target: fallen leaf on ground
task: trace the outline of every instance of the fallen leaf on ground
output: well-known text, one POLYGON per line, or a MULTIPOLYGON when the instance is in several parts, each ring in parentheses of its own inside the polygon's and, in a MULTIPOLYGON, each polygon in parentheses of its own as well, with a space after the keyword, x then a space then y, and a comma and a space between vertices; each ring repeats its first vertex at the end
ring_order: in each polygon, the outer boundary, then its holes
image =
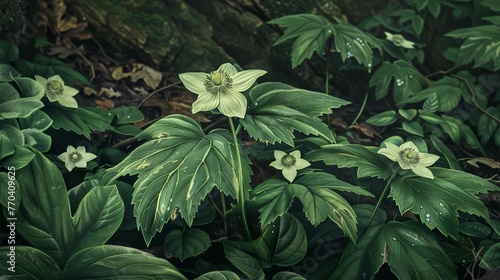
POLYGON ((374 128, 369 125, 365 123, 357 124, 358 123, 354 124, 351 127, 356 129, 360 131, 367 136, 371 138, 372 138, 375 136, 376 136, 381 139, 382 139, 382 137, 374 128))
POLYGON ((490 158, 482 157, 476 157, 478 158, 474 158, 467 161, 467 163, 477 168, 479 168, 479 165, 476 163, 481 163, 495 169, 500 169, 500 162, 498 162, 490 158))
POLYGON ((122 96, 122 93, 118 91, 116 91, 112 88, 106 88, 102 87, 98 94, 99 97, 102 93, 104 93, 109 97, 111 98, 120 97, 122 96))
POLYGON ((101 109, 110 110, 114 109, 115 106, 113 101, 110 99, 104 99, 102 100, 95 100, 95 102, 101 109))
POLYGON ((132 71, 131 80, 132 82, 136 82, 140 79, 143 79, 146 84, 153 89, 156 89, 159 85, 162 79, 162 73, 156 70, 149 66, 143 64, 135 63, 134 62, 132 71))

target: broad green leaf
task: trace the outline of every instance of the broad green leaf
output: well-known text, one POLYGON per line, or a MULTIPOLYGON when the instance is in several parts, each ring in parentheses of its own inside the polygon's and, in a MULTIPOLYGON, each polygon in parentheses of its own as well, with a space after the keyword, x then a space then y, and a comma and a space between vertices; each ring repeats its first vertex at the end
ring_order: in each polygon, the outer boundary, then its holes
POLYGON ((19 119, 20 128, 23 129, 30 128, 34 128, 43 131, 47 129, 51 126, 53 122, 51 118, 41 110, 36 110, 38 111, 35 111, 27 117, 25 118, 19 119))
POLYGON ((431 168, 431 169, 435 177, 443 179, 452 183, 456 185, 466 192, 471 195, 484 194, 488 193, 490 191, 500 191, 500 188, 487 180, 472 174, 465 172, 460 171, 441 168, 436 168, 431 168))
POLYGON ((21 132, 23 133, 25 141, 25 145, 31 146, 32 147, 38 150, 43 153, 47 152, 50 148, 52 143, 52 138, 48 135, 37 129, 33 128, 26 128, 28 129, 23 129, 21 132))
POLYGON ((49 160, 38 151, 32 150, 35 156, 33 160, 24 168, 17 170, 16 177, 21 188, 22 203, 20 211, 17 214, 18 219, 16 225, 19 234, 33 246, 41 250, 53 258, 59 265, 63 264, 72 250, 74 242, 71 221, 69 203, 64 180, 58 168, 49 160))
POLYGON ((114 234, 119 227, 122 221, 124 213, 124 205, 116 186, 100 186, 94 188, 88 192, 80 203, 72 219, 75 235, 75 241, 74 250, 78 251, 86 247, 102 245, 114 234))
POLYGON ((397 121, 396 114, 395 110, 391 110, 383 112, 371 117, 365 121, 366 123, 377 126, 387 126, 397 121))
MULTIPOLYGON (((434 94, 437 99, 437 111, 442 112, 447 112, 455 108, 458 104, 461 98, 462 94, 462 90, 457 87, 446 85, 434 85, 430 87, 415 94, 411 97, 407 99, 401 100, 397 105, 398 107, 407 104, 416 103, 426 99, 433 98, 434 94)), ((432 107, 431 105, 427 105, 428 108, 432 107)))
MULTIPOLYGON (((408 22, 410 23, 409 27, 412 27, 407 29, 406 30, 410 29, 409 30, 410 32, 417 36, 419 36, 422 31, 424 23, 422 17, 417 14, 414 10, 410 9, 402 9, 392 13, 392 16, 399 17, 399 23, 403 24, 408 22)), ((417 8, 420 10, 426 5, 424 3, 428 1, 418 1, 419 5, 421 5, 417 8)))
POLYGON ((275 265, 285 267, 294 265, 301 261, 305 257, 307 250, 307 239, 305 231, 299 220, 289 213, 285 213, 278 219, 262 229, 262 235, 255 244, 260 247, 263 241, 268 247, 270 254, 270 265, 275 265))
POLYGON ((439 101, 437 97, 437 94, 433 93, 435 94, 430 95, 424 102, 422 106, 422 109, 429 112, 433 113, 437 111, 439 106, 439 101))
POLYGON ((245 275, 250 278, 255 277, 263 274, 263 271, 259 259, 264 261, 264 263, 268 263, 270 259, 270 253, 265 243, 257 244, 254 240, 254 246, 253 248, 249 242, 236 241, 225 240, 223 243, 224 254, 227 259, 237 268, 245 275), (259 251, 257 252, 254 251, 254 248, 259 251))
POLYGON ((400 109, 399 108, 398 113, 406 119, 410 121, 417 115, 417 110, 415 109, 400 109))
POLYGON ((480 267, 488 270, 495 269, 500 267, 500 243, 496 243, 486 251, 482 258, 480 263, 480 267))
POLYGON ((284 33, 274 44, 275 46, 284 42, 284 41, 298 37, 294 43, 292 49, 291 59, 292 61, 292 68, 295 68, 305 60, 311 58, 314 52, 322 56, 328 39, 332 34, 333 26, 324 17, 311 14, 299 14, 295 15, 290 15, 269 21, 268 23, 287 27, 284 33))
POLYGON ((31 75, 39 75, 45 77, 49 77, 55 75, 60 75, 67 85, 71 86, 75 86, 77 81, 79 81, 88 86, 93 87, 89 80, 77 71, 71 68, 63 62, 54 57, 49 57, 36 53, 33 63, 24 61, 29 65, 32 71, 31 75))
POLYGON ((14 79, 15 83, 19 86, 20 90, 20 96, 24 98, 28 97, 32 97, 39 100, 44 96, 45 90, 44 86, 35 80, 30 78, 23 77, 19 77, 14 79))
POLYGON ((16 69, 11 66, 7 64, 0 64, 0 82, 8 82, 13 80, 13 78, 21 76, 20 75, 20 74, 16 69))
POLYGON ((483 147, 480 143, 476 135, 469 126, 462 123, 459 126, 460 133, 466 141, 469 146, 474 149, 479 149, 484 155, 485 153, 483 147))
POLYGON ((307 279, 302 276, 293 272, 286 271, 282 271, 277 273, 273 276, 272 280, 305 280, 307 279))
POLYGON ((17 169, 19 169, 23 168, 31 162, 35 156, 34 152, 30 149, 28 147, 16 146, 14 148, 14 153, 10 156, 6 158, 2 159, 1 164, 5 167, 13 166, 17 169))
POLYGON ((340 52, 343 63, 352 56, 360 64, 364 65, 370 72, 373 62, 373 53, 372 48, 377 48, 381 51, 381 45, 374 37, 362 31, 358 28, 348 23, 338 19, 338 24, 333 25, 332 33, 334 40, 336 52, 340 52))
POLYGON ((210 241, 210 237, 207 233, 202 230, 195 228, 189 228, 182 230, 173 230, 169 232, 165 239, 164 245, 166 250, 173 256, 179 258, 182 262, 187 258, 195 256, 207 250, 211 245, 210 241))
POLYGON ((402 124, 402 129, 409 133, 415 135, 422 137, 424 136, 423 133, 423 129, 421 125, 417 122, 408 122, 404 121, 402 124))
POLYGON ((443 122, 440 124, 443 130, 448 134, 455 144, 458 144, 460 140, 460 129, 458 124, 462 124, 460 123, 462 122, 455 118, 445 115, 440 116, 442 117, 443 122))
POLYGON ((116 108, 112 110, 112 112, 116 118, 116 124, 118 125, 125 124, 129 124, 142 121, 144 118, 144 116, 140 110, 135 107, 119 107, 121 108, 116 108))
POLYGON ((256 187, 253 191, 254 197, 251 204, 253 208, 257 208, 261 211, 260 220, 261 225, 267 225, 287 211, 296 197, 301 201, 306 216, 313 226, 317 226, 322 222, 328 218, 335 222, 354 243, 357 230, 356 225, 357 223, 355 214, 347 201, 334 191, 346 191, 366 196, 373 196, 372 194, 358 187, 337 179, 335 176, 327 173, 316 172, 301 176, 291 184, 282 180, 276 179, 270 179, 265 181, 256 187))
POLYGON ((398 104, 412 96, 423 89, 426 84, 424 76, 410 63, 399 59, 392 64, 388 62, 384 62, 380 68, 374 73, 370 80, 369 87, 375 87, 375 95, 377 100, 378 100, 386 96, 388 92, 392 81, 393 81, 393 91, 394 101, 398 104))
POLYGON ((14 251, 10 251, 11 246, 4 246, 0 247, 0 269, 3 275, 1 279, 39 279, 48 280, 61 279, 62 273, 57 263, 49 255, 38 249, 31 247, 19 245, 16 245, 14 251), (15 260, 10 264, 11 259, 9 254, 15 253, 15 260), (14 271, 9 270, 12 263, 14 271))
POLYGON ((109 245, 98 246, 85 248, 73 254, 66 263, 63 270, 63 279, 122 279, 126 278, 131 279, 154 279, 185 280, 188 279, 180 273, 174 266, 164 259, 156 257, 150 254, 137 249, 119 246, 109 245))
POLYGON ((352 207, 357 215, 360 227, 360 232, 363 232, 356 245, 352 243, 347 245, 335 268, 332 267, 332 273, 328 279, 371 279, 374 274, 378 271, 384 262, 385 243, 381 242, 375 242, 376 238, 383 229, 385 221, 387 218, 386 214, 382 210, 378 209, 371 205, 358 204, 352 207), (376 214, 369 225, 371 215, 376 209, 376 214))
POLYGON ((143 131, 139 128, 131 124, 126 124, 124 125, 120 125, 116 127, 113 131, 120 134, 130 136, 135 136, 142 132, 143 131))
POLYGON ((41 102, 39 97, 25 97, 21 98, 18 92, 11 84, 5 83, 0 83, 0 120, 4 119, 23 118, 27 117, 35 111, 43 107, 43 103, 41 102))
POLYGON ((455 61, 457 65, 464 65, 473 62, 474 68, 480 67, 492 62, 494 71, 500 70, 500 56, 497 55, 500 51, 500 26, 492 25, 483 25, 481 26, 466 28, 455 30, 445 35, 455 38, 460 38, 465 40, 460 47, 457 60, 455 61))
POLYGON ((438 151, 443 155, 447 162, 450 168, 456 170, 462 170, 462 169, 457 159, 452 151, 437 137, 433 135, 430 135, 429 138, 431 142, 436 149, 438 151))
POLYGON ((383 230, 377 237, 374 243, 384 243, 386 247, 383 254, 391 270, 398 278, 403 280, 422 279, 457 279, 456 270, 454 264, 441 247, 432 233, 419 223, 414 221, 400 222, 391 221, 385 226, 383 230))
MULTIPOLYGON (((487 209, 479 199, 462 188, 463 182, 458 185, 451 181, 438 177, 439 174, 436 174, 434 179, 410 176, 403 178, 397 178, 392 186, 390 196, 393 197, 402 214, 409 211, 420 216, 421 222, 431 229, 437 229, 446 236, 451 236, 456 239, 458 234, 458 211, 470 213, 488 219, 487 209)), ((458 173, 461 171, 453 171, 458 173)))
MULTIPOLYGON (((478 129, 478 135, 480 138, 482 144, 486 144, 498 129, 499 125, 499 123, 494 120, 487 115, 486 114, 482 114, 479 120, 478 126, 477 131, 478 129)), ((486 111, 490 114, 498 118, 500 118, 500 110, 496 107, 489 107, 486 111)))
POLYGON ((485 239, 489 236, 491 232, 491 228, 487 226, 484 224, 477 222, 464 222, 459 225, 459 232, 460 232, 469 236, 485 239))
POLYGON ((229 271, 212 271, 204 274, 194 279, 195 280, 240 280, 240 278, 236 273, 229 271))
POLYGON ((0 160, 1 160, 6 157, 11 155, 14 154, 15 150, 14 144, 11 141, 8 136, 1 134, 0 135, 0 160))
POLYGON ((68 108, 55 105, 49 105, 44 108, 44 112, 53 120, 52 128, 57 129, 63 129, 67 131, 72 131, 80 135, 84 135, 88 139, 90 139, 90 135, 93 130, 104 131, 112 128, 103 116, 85 108, 68 108))
MULTIPOLYGON (((134 185, 135 190, 133 196, 134 211, 137 221, 137 225, 141 230, 148 245, 156 231, 161 231, 165 223, 169 221, 172 213, 179 211, 190 227, 200 203, 215 186, 225 194, 234 198, 238 197, 238 159, 232 136, 227 130, 217 129, 206 135, 196 121, 188 117, 180 115, 171 115, 158 121, 139 135, 140 139, 149 138, 150 140, 138 147, 118 165, 108 170, 102 182, 108 182, 121 176, 140 174, 134 185)), ((243 196, 247 197, 251 172, 246 155, 240 150, 242 161, 243 181, 243 196)))
POLYGON ((322 148, 309 153, 303 158, 309 161, 322 161, 328 165, 336 165, 342 168, 358 167, 357 174, 358 178, 369 177, 375 177, 383 179, 390 177, 392 173, 389 165, 383 160, 382 156, 376 153, 378 149, 374 148, 368 148, 361 145, 353 144, 332 144, 323 146, 322 148))
POLYGON ((293 147, 294 136, 292 131, 296 130, 308 134, 319 135, 332 143, 334 141, 331 130, 317 117, 322 115, 332 113, 331 108, 338 108, 349 103, 349 102, 325 94, 294 88, 285 84, 279 83, 264 83, 256 86, 250 91, 250 104, 245 117, 241 122, 243 126, 248 132, 250 136, 262 142, 274 144, 283 142, 293 147))

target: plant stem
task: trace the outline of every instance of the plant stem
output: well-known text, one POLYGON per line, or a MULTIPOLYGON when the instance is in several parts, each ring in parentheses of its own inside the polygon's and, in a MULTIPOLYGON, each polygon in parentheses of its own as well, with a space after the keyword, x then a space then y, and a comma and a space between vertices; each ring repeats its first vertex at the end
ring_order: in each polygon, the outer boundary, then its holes
POLYGON ((351 124, 351 126, 355 124, 361 115, 364 110, 365 106, 367 102, 368 96, 368 92, 366 92, 364 100, 362 104, 362 106, 356 117, 351 124))
MULTIPOLYGON (((329 95, 329 82, 330 64, 330 55, 331 43, 331 39, 329 39, 327 43, 326 52, 326 67, 325 86, 325 94, 328 95, 329 95)), ((330 118, 330 114, 327 114, 328 127, 331 129, 332 129, 331 119, 330 118)))
POLYGON ((231 131, 233 135, 233 139, 236 151, 237 161, 238 180, 238 184, 236 188, 237 192, 237 200, 240 207, 241 215, 246 236, 249 242, 253 244, 246 218, 245 197, 244 189, 243 184, 243 179, 242 164, 240 152, 239 144, 237 136, 237 131, 235 128, 232 118, 228 118, 231 131))
POLYGON ((221 198, 221 204, 222 210, 223 216, 222 214, 224 226, 224 235, 222 236, 227 236, 227 231, 228 229, 226 217, 226 205, 224 193, 220 192, 221 198))
POLYGON ((392 174, 392 175, 387 182, 378 201, 372 214, 367 225, 365 230, 368 229, 371 224, 376 213, 382 201, 386 196, 392 182, 398 173, 399 169, 392 174))

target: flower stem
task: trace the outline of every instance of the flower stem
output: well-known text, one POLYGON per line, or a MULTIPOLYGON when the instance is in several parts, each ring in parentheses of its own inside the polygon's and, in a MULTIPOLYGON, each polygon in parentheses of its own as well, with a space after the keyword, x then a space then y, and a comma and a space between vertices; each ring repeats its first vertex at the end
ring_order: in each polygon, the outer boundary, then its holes
MULTIPOLYGON (((392 183, 392 182, 398 173, 399 169, 392 174, 392 175, 387 182, 384 188, 374 209, 367 225, 365 229, 365 231, 368 229, 372 222, 377 211, 380 206, 383 199, 385 199, 386 196, 388 191, 389 190, 392 183)), ((364 233, 363 231, 363 233, 362 236, 364 233)))
POLYGON ((237 200, 240 207, 241 215, 246 236, 246 237, 251 243, 252 240, 246 218, 245 197, 243 182, 242 162, 241 157, 238 139, 237 136, 237 131, 235 128, 232 118, 228 118, 229 120, 229 124, 231 131, 233 135, 233 139, 236 151, 237 161, 237 168, 238 184, 236 188, 237 192, 237 200))
POLYGON ((357 115, 355 119, 352 121, 351 126, 355 124, 361 115, 364 110, 365 106, 367 102, 368 96, 368 92, 366 92, 364 100, 362 104, 362 106, 357 115))

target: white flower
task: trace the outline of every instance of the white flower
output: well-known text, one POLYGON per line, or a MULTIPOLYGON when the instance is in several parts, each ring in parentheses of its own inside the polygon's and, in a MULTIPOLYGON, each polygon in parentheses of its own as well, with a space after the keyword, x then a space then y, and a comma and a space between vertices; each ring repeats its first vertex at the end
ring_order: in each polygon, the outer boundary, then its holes
POLYGON ((50 102, 57 102, 63 106, 73 108, 78 108, 78 102, 73 98, 78 92, 78 90, 65 85, 63 80, 59 75, 55 75, 47 79, 41 76, 35 75, 36 81, 40 83, 45 89, 45 94, 50 102))
POLYGON ((288 181, 292 182, 295 178, 297 174, 297 170, 299 170, 310 166, 309 162, 303 159, 301 159, 301 155, 300 151, 293 151, 288 154, 284 152, 279 150, 274 150, 274 156, 276 160, 269 165, 281 171, 283 175, 288 181))
POLYGON ((414 42, 406 40, 402 35, 398 34, 393 35, 393 34, 386 32, 384 32, 386 36, 386 39, 392 42, 397 46, 410 49, 414 49, 414 42))
POLYGON ((199 95, 197 100, 192 105, 192 110, 193 114, 202 111, 209 111, 213 109, 218 108, 221 113, 228 117, 235 117, 244 118, 247 107, 247 99, 240 93, 251 87, 259 76, 265 75, 266 71, 262 70, 246 70, 238 72, 234 66, 229 63, 225 63, 216 70, 208 74, 198 72, 184 73, 179 75, 181 81, 188 90, 199 95))
POLYGON ((435 163, 439 158, 439 156, 432 154, 424 153, 420 152, 413 142, 410 141, 403 144, 399 147, 391 143, 387 142, 385 144, 387 148, 382 148, 377 152, 387 157, 393 161, 397 161, 402 169, 406 170, 411 169, 416 175, 427 178, 432 179, 434 178, 432 173, 427 167, 435 163))
POLYGON ((58 160, 59 159, 65 163, 65 167, 70 171, 72 171, 72 170, 75 166, 81 168, 85 168, 87 167, 87 163, 97 157, 95 155, 91 153, 87 153, 85 147, 83 146, 78 146, 76 149, 71 145, 67 147, 67 151, 58 156, 58 160))

